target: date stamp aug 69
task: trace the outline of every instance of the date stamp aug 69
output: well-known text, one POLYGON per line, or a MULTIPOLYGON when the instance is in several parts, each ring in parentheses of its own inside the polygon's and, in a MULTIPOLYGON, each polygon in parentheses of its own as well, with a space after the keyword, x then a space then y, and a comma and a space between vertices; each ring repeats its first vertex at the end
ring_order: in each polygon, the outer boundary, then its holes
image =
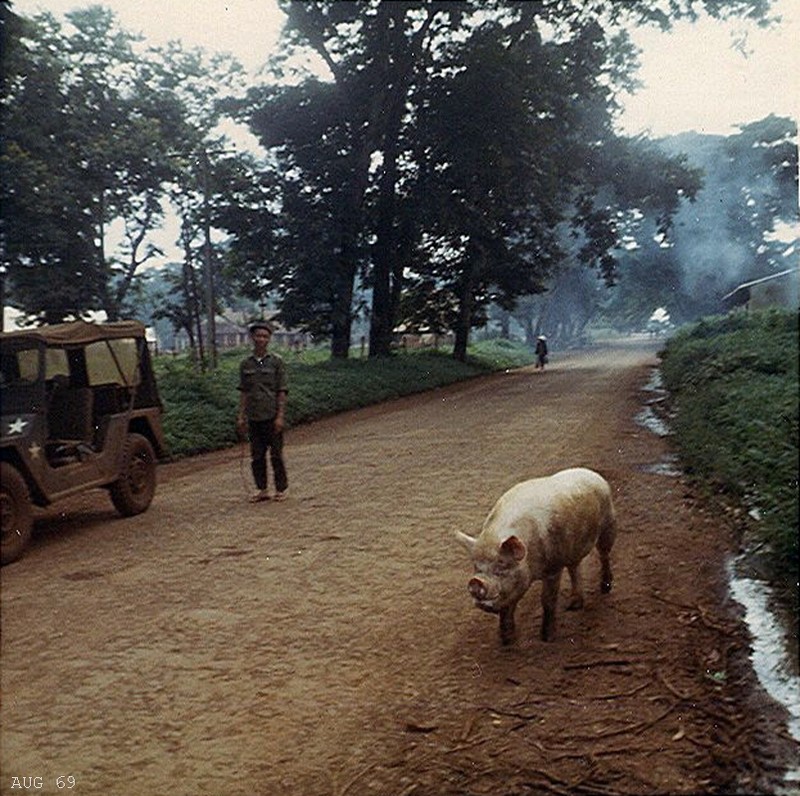
POLYGON ((55 777, 31 776, 14 776, 10 777, 9 790, 21 792, 42 791, 50 788, 54 786, 56 790, 63 791, 70 791, 75 789, 77 785, 77 780, 75 776, 71 775, 60 775, 55 777))

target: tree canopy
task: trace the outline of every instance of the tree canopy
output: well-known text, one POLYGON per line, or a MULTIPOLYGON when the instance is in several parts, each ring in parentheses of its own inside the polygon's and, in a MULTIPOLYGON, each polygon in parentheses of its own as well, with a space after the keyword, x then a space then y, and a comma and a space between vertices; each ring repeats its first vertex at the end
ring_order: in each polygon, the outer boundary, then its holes
POLYGON ((742 283, 778 274, 795 263, 800 235, 800 213, 797 206, 798 173, 797 125, 792 119, 773 116, 740 127, 738 132, 727 137, 686 133, 659 141, 664 151, 684 153, 704 174, 704 183, 691 206, 680 208, 674 217, 675 234, 666 240, 658 236, 654 219, 643 218, 637 244, 620 253, 620 285, 606 300, 604 314, 618 328, 640 328, 656 307, 664 307, 676 323, 723 311, 723 298, 742 283))
MULTIPOLYGON (((388 355, 396 328, 455 332, 454 356, 464 358, 470 330, 486 322, 491 305, 510 311, 547 291, 550 310, 558 305, 557 291, 590 308, 595 284, 612 284, 632 274, 629 252, 650 253, 645 267, 658 271, 682 210, 699 193, 704 175, 678 150, 615 132, 618 92, 635 86, 637 61, 628 33, 637 24, 668 26, 701 13, 766 20, 771 0, 555 0, 482 2, 279 0, 288 20, 269 74, 243 94, 234 92, 242 70, 232 59, 172 45, 154 50, 119 28, 113 13, 97 5, 69 13, 63 26, 50 13, 24 20, 2 5, 7 44, 4 55, 1 249, 5 291, 26 312, 47 323, 103 308, 112 319, 127 310, 142 266, 158 254, 151 237, 169 207, 180 215, 183 261, 160 313, 202 343, 201 314, 214 315, 216 294, 230 280, 250 299, 276 301, 282 321, 330 339, 332 356, 347 357, 356 318, 368 319, 370 356, 388 355), (233 153, 216 126, 224 116, 248 124, 267 154, 259 158, 233 153), (122 230, 123 245, 114 252, 105 250, 111 226, 122 230), (225 243, 212 241, 211 227, 229 234, 225 243)), ((742 245, 752 245, 777 218, 790 212, 792 138, 780 120, 768 119, 729 141, 729 158, 748 161, 754 176, 745 186, 759 210, 734 227, 742 245)))
POLYGON ((0 255, 9 292, 17 305, 42 322, 55 322, 103 309, 111 320, 120 316, 133 280, 141 266, 160 252, 149 236, 163 222, 166 196, 198 188, 201 180, 190 165, 205 147, 218 143, 210 134, 220 117, 216 107, 219 90, 237 73, 237 64, 222 56, 207 60, 200 52, 186 52, 176 45, 160 49, 142 49, 139 38, 120 29, 112 11, 96 5, 68 13, 64 25, 47 12, 25 20, 2 6, 6 45, 4 54, 2 184, 3 217, 0 255), (105 250, 110 225, 122 227, 122 245, 114 252, 105 250))
POLYGON ((356 295, 362 288, 370 301, 370 355, 387 354, 395 326, 424 318, 450 318, 456 333, 456 357, 464 357, 470 327, 482 322, 490 301, 510 305, 516 297, 543 289, 547 277, 566 256, 564 227, 580 242, 578 258, 613 282, 620 212, 655 213, 665 234, 681 201, 695 196, 700 174, 679 157, 669 157, 648 142, 618 138, 613 129, 616 93, 633 82, 636 62, 624 25, 654 23, 666 27, 675 19, 696 14, 701 6, 713 15, 766 13, 768 1, 644 3, 581 2, 489 3, 373 2, 282 3, 288 18, 283 51, 274 64, 274 82, 253 88, 235 110, 272 154, 276 181, 271 210, 247 219, 261 231, 254 236, 233 225, 235 257, 248 264, 243 283, 285 289, 282 311, 286 320, 330 333, 333 356, 347 356, 356 295), (327 76, 290 68, 300 53, 312 51, 327 68, 327 76), (263 267, 255 269, 255 240, 262 248, 263 267))

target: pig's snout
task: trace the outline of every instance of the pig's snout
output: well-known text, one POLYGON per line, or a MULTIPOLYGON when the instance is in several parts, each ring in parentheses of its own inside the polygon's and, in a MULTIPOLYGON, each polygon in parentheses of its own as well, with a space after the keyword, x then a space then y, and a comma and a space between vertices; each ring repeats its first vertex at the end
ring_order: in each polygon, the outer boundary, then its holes
POLYGON ((486 599, 488 592, 486 585, 479 577, 472 577, 468 584, 468 590, 473 598, 478 601, 482 601, 486 599))
POLYGON ((468 584, 468 590, 475 601, 476 607, 491 613, 497 613, 497 609, 494 603, 498 595, 496 589, 490 589, 490 585, 478 576, 471 578, 468 584))

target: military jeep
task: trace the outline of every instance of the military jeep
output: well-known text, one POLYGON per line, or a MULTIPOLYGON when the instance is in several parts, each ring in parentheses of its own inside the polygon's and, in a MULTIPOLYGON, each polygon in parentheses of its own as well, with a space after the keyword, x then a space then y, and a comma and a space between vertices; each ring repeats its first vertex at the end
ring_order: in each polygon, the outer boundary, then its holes
POLYGON ((166 452, 161 422, 162 411, 143 325, 134 321, 96 324, 80 321, 0 334, 0 356, 2 384, 2 445, 0 451, 0 512, 2 519, 1 555, 3 565, 20 558, 32 535, 34 506, 43 507, 86 490, 100 487, 108 489, 113 504, 123 516, 132 516, 148 509, 156 489, 156 463, 166 452))

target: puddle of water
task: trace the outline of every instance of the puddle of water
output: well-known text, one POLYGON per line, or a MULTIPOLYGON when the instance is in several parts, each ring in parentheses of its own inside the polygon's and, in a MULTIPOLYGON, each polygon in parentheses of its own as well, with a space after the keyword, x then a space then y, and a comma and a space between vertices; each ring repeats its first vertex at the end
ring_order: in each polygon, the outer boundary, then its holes
MULTIPOLYGON (((763 581, 747 577, 737 570, 736 562, 731 560, 728 564, 729 587, 733 598, 745 608, 745 620, 753 639, 752 665, 761 685, 774 700, 785 706, 789 715, 787 728, 791 736, 800 743, 800 675, 793 663, 793 657, 786 639, 786 629, 772 609, 773 602, 770 587, 763 581)), ((641 390, 652 395, 635 419, 637 423, 658 436, 668 436, 671 432, 667 421, 653 408, 662 403, 667 394, 663 386, 660 370, 654 369, 648 382, 641 390)), ((661 463, 642 465, 641 470, 662 475, 676 476, 681 475, 676 454, 669 454, 661 463)), ((786 772, 783 786, 775 796, 800 796, 800 761, 797 765, 786 772)))
POLYGON ((650 379, 642 388, 643 392, 652 393, 653 397, 646 401, 645 405, 635 418, 635 422, 660 437, 666 437, 672 433, 667 422, 655 408, 666 399, 667 391, 664 389, 660 370, 656 368, 651 371, 650 379))
POLYGON ((671 432, 666 422, 657 415, 650 406, 646 406, 635 416, 635 421, 641 426, 655 434, 662 437, 669 436, 671 432))
POLYGON ((651 373, 650 380, 642 387, 642 391, 655 392, 662 394, 666 394, 666 391, 664 390, 662 377, 660 369, 654 368, 651 373))
MULTIPOLYGON (((800 677, 794 669, 784 630, 779 620, 770 609, 772 595, 769 585, 761 581, 744 577, 737 572, 736 564, 732 561, 727 565, 731 596, 745 608, 745 620, 753 638, 752 664, 760 683, 771 697, 786 707, 789 717, 787 728, 792 737, 800 743, 800 677)), ((800 792, 800 764, 786 772, 784 788, 779 796, 798 796, 800 792)))
POLYGON ((677 456, 673 454, 668 454, 664 460, 656 463, 642 465, 637 469, 650 474, 659 475, 669 477, 678 477, 682 475, 682 471, 679 466, 677 456))

